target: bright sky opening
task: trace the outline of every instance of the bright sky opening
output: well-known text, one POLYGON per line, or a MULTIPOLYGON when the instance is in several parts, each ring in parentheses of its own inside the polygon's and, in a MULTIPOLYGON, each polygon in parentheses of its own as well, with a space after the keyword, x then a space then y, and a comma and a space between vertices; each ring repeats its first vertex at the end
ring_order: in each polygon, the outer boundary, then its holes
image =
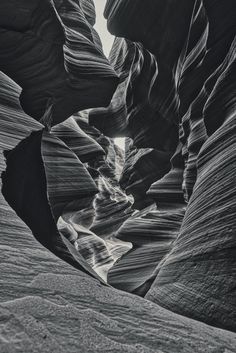
MULTIPOLYGON (((114 36, 109 33, 107 29, 106 19, 104 18, 103 14, 106 2, 106 0, 94 0, 96 11, 96 22, 95 26, 94 26, 100 37, 102 42, 104 54, 108 57, 111 48, 114 40, 114 36)), ((114 141, 118 146, 124 150, 125 146, 125 138, 115 138, 114 141)))

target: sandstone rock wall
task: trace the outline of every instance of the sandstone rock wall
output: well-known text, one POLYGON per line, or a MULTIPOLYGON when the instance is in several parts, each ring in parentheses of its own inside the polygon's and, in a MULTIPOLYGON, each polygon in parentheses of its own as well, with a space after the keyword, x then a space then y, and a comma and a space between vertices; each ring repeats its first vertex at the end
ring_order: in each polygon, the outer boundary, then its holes
POLYGON ((236 164, 236 109, 235 78, 236 41, 235 0, 205 0, 137 1, 124 0, 107 1, 105 12, 109 29, 116 37, 108 60, 103 54, 100 38, 94 29, 95 11, 93 0, 4 1, 0 5, 0 164, 2 175, 2 192, 0 199, 1 298, 0 311, 4 323, 0 341, 3 352, 71 352, 76 351, 97 352, 234 352, 236 324, 236 222, 236 181, 234 168, 236 164), (114 137, 125 137, 125 151, 121 150, 114 142, 114 137))

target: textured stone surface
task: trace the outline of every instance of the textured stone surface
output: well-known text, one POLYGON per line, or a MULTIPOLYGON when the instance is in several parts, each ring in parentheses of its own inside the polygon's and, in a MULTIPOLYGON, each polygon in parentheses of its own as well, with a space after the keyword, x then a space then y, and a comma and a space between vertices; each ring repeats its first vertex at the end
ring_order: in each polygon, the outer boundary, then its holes
POLYGON ((0 44, 1 51, 0 60, 1 70, 12 78, 23 88, 20 98, 23 109, 37 120, 41 119, 48 105, 52 104, 52 125, 66 119, 76 111, 88 108, 108 105, 118 82, 116 74, 103 54, 98 36, 92 26, 94 22, 94 10, 92 1, 74 1, 24 0, 20 2, 13 0, 3 0, 0 6, 1 39, 0 44))
MULTIPOLYGON (((0 344, 2 352, 75 352, 79 351, 88 352, 143 352, 147 353, 166 352, 233 352, 236 344, 235 336, 229 332, 217 329, 173 313, 141 298, 121 292, 100 284, 97 280, 91 278, 70 266, 51 253, 36 241, 27 227, 7 204, 1 194, 0 198, 1 248, 0 296, 1 300, 0 311, 1 325, 0 344)), ((1 149, 11 148, 15 145, 33 129, 37 129, 41 126, 23 113, 17 99, 20 91, 16 85, 4 75, 1 75, 3 86, 1 93, 1 127, 1 149), (14 134, 11 128, 14 121, 15 129, 14 134)), ((1 152, 1 171, 5 168, 3 156, 1 152)))
POLYGON ((109 29, 116 37, 108 60, 103 54, 100 38, 93 28, 96 19, 93 1, 80 0, 4 1, 0 3, 0 80, 0 165, 3 183, 0 198, 0 299, 0 352, 19 352, 180 352, 234 353, 236 345, 236 240, 235 207, 236 122, 235 77, 236 41, 235 0, 178 0, 154 1, 108 0, 105 11, 109 29), (125 151, 121 150, 114 142, 114 137, 125 137, 125 151))
POLYGON ((236 184, 234 169, 236 161, 235 148, 236 119, 235 110, 235 97, 230 95, 234 90, 235 83, 229 83, 229 74, 235 76, 235 57, 233 61, 228 60, 228 66, 219 78, 210 97, 207 102, 205 112, 205 119, 208 120, 208 114, 217 111, 221 120, 222 114, 219 105, 227 97, 228 106, 224 108, 225 123, 210 136, 202 147, 198 157, 198 175, 180 232, 172 250, 164 263, 153 287, 146 297, 151 299, 165 307, 209 323, 236 331, 235 269, 236 265, 235 257, 236 251, 235 226, 235 198, 236 184))

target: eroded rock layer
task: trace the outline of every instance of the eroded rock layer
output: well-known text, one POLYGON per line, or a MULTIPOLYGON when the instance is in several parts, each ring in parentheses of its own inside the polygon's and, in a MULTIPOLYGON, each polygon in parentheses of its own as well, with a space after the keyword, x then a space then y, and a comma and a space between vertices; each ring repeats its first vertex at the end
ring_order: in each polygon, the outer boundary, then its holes
POLYGON ((105 11, 109 30, 116 36, 108 59, 104 56, 100 39, 93 27, 96 20, 93 0, 22 0, 3 0, 0 5, 0 164, 2 175, 2 192, 0 199, 1 315, 4 329, 0 332, 0 350, 4 352, 133 352, 163 353, 184 352, 234 352, 236 344, 236 222, 236 181, 234 168, 236 164, 236 7, 235 0, 189 0, 155 1, 107 0, 105 11), (118 148, 115 137, 125 137, 125 149, 118 148))
MULTIPOLYGON (((146 87, 142 80, 143 72, 135 70, 135 65, 144 55, 140 54, 148 51, 152 56, 156 67, 149 82, 148 104, 154 108, 156 123, 149 123, 150 112, 146 107, 145 112, 148 117, 145 121, 153 130, 152 136, 159 142, 158 134, 167 122, 179 125, 179 144, 171 160, 171 170, 161 177, 156 174, 156 180, 145 193, 155 201, 160 210, 163 202, 173 215, 175 210, 187 201, 187 209, 179 234, 155 269, 157 277, 146 298, 177 312, 217 326, 236 331, 235 313, 236 309, 235 282, 235 222, 233 218, 235 202, 234 193, 236 186, 234 177, 235 93, 236 23, 234 14, 236 10, 235 2, 229 0, 223 4, 219 1, 199 1, 163 2, 159 1, 144 3, 140 1, 134 7, 131 1, 107 1, 105 15, 108 20, 108 27, 114 35, 125 38, 130 47, 135 46, 133 61, 130 67, 130 76, 125 75, 126 84, 123 93, 125 98, 118 101, 127 106, 126 129, 130 127, 130 122, 140 119, 139 112, 145 92, 137 99, 136 92, 146 87), (176 203, 176 208, 171 210, 172 203, 176 203), (129 19, 132 13, 132 27, 129 19), (133 107, 130 112, 130 101, 133 107)), ((110 270, 112 282, 125 289, 126 271, 129 277, 128 262, 132 271, 138 271, 138 260, 131 261, 135 248, 127 254, 110 270), (122 270, 125 279, 122 283, 122 270)), ((132 130, 132 138, 137 147, 146 147, 145 142, 139 146, 139 135, 145 131, 145 123, 143 129, 132 130)), ((153 143, 148 134, 144 133, 150 147, 163 150, 165 144, 161 146, 153 143)), ((121 45, 115 44, 113 49, 120 57, 121 45)), ((150 62, 145 71, 147 81, 152 66, 150 62)), ((168 134, 162 130, 167 142, 171 134, 170 125, 168 134)), ((119 232, 126 234, 127 220, 119 232)), ((128 239, 132 234, 132 226, 128 226, 129 232, 128 239)), ((117 116, 117 109, 114 109, 114 120, 117 116)), ((95 109, 91 116, 95 122, 95 109)), ((121 49, 127 53, 127 46, 121 49)), ((158 263, 158 254, 154 258, 158 263)), ((116 57, 113 51, 111 57, 116 57)), ((161 169, 164 163, 159 163, 161 169)), ((117 99, 114 93, 113 100, 117 99)))
POLYGON ((180 232, 172 251, 168 255, 164 263, 153 287, 146 298, 152 298, 166 307, 174 306, 176 311, 206 322, 235 331, 236 327, 235 271, 236 265, 235 257, 236 251, 235 226, 235 202, 236 182, 234 172, 236 157, 235 153, 236 131, 235 97, 231 97, 232 91, 235 91, 235 83, 229 83, 229 77, 236 77, 235 52, 234 50, 234 59, 228 60, 228 64, 222 74, 218 79, 213 91, 206 104, 205 113, 205 122, 212 111, 217 112, 222 120, 222 110, 220 102, 224 102, 226 95, 228 105, 224 110, 225 122, 207 139, 198 156, 198 171, 197 178, 180 232), (170 295, 170 301, 166 298, 170 295))
POLYGON ((0 59, 0 66, 2 71, 10 77, 22 87, 20 99, 23 108, 26 112, 37 120, 41 119, 48 105, 52 105, 52 125, 56 124, 64 120, 78 110, 100 106, 107 106, 116 87, 118 78, 102 52, 99 38, 92 26, 95 21, 93 1, 74 1, 24 0, 20 2, 15 0, 1 0, 0 11, 1 36, 0 45, 1 52, 0 59))

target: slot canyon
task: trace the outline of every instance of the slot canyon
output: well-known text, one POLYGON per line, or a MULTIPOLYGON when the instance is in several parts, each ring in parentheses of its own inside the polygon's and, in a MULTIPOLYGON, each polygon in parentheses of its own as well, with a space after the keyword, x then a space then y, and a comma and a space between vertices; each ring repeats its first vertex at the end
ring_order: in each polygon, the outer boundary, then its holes
POLYGON ((68 0, 0 0, 0 164, 1 182, 0 205, 0 328, 0 353, 236 353, 236 217, 236 104, 236 0, 68 0), (104 20, 113 42, 107 55, 96 27, 96 9, 104 3, 104 20))

